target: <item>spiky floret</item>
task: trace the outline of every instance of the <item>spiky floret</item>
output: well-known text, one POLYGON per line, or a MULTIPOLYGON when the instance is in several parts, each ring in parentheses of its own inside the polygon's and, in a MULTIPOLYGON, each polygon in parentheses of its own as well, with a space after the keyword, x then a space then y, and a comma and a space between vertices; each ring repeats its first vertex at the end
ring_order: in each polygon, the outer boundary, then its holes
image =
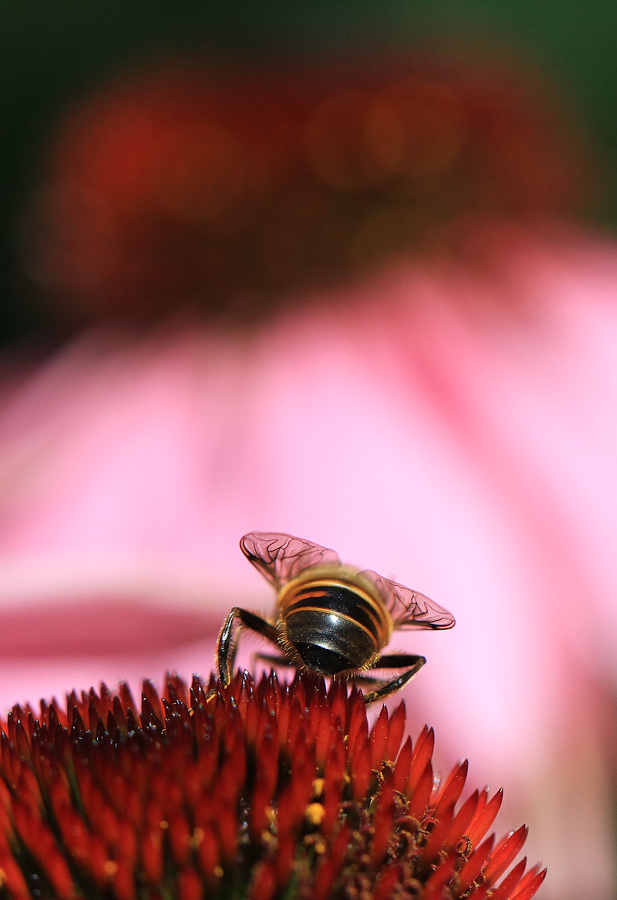
POLYGON ((194 677, 190 688, 177 676, 169 676, 161 698, 152 683, 144 681, 140 714, 127 686, 67 696, 66 707, 42 701, 39 715, 28 707, 13 706, 1 736, 0 823, 0 897, 64 900, 110 898, 125 900, 226 898, 260 900, 303 898, 314 900, 413 898, 530 900, 545 877, 535 866, 525 874, 525 859, 505 874, 526 841, 524 826, 495 845, 494 836, 486 838, 501 803, 501 792, 475 791, 460 805, 468 764, 461 764, 437 787, 432 768, 433 732, 425 727, 414 745, 405 734, 405 709, 402 703, 389 715, 384 706, 371 729, 360 690, 337 682, 327 692, 323 680, 300 673, 290 685, 281 685, 273 674, 257 683, 246 673, 239 673, 228 688, 194 677), (206 693, 214 686, 217 693, 206 702, 206 693))

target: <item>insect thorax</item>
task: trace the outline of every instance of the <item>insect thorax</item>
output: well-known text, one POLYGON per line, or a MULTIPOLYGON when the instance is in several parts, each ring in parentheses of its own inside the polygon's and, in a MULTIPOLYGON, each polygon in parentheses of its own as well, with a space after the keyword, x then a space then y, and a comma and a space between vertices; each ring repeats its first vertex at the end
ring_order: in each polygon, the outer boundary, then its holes
POLYGON ((370 667, 388 641, 392 630, 392 620, 375 588, 355 570, 339 567, 333 570, 324 567, 303 573, 285 585, 279 593, 279 631, 286 647, 298 655, 305 665, 326 675, 332 675, 347 671, 370 667))

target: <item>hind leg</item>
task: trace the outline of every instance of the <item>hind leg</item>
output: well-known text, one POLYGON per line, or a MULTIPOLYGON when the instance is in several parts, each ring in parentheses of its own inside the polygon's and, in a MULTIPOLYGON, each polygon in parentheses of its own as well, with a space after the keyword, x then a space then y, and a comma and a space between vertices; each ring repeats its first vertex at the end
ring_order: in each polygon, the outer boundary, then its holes
POLYGON ((406 668, 404 672, 390 680, 385 680, 368 675, 361 675, 355 680, 378 685, 375 689, 364 694, 365 702, 368 704, 384 698, 397 691, 410 681, 422 667, 426 661, 425 657, 406 654, 392 654, 379 657, 370 669, 397 669, 406 668))

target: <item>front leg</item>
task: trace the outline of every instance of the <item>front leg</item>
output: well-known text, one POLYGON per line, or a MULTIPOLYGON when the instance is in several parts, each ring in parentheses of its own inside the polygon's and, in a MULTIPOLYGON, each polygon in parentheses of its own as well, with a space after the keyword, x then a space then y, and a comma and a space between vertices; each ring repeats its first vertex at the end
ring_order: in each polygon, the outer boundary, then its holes
POLYGON ((257 633, 278 646, 277 641, 278 633, 275 625, 258 615, 238 607, 233 607, 227 617, 218 638, 215 656, 216 665, 220 681, 225 685, 230 684, 238 644, 239 631, 243 626, 257 633), (238 636, 234 641, 234 632, 238 632, 238 636), (235 629, 234 624, 237 619, 239 624, 235 629))
POLYGON ((370 669, 396 669, 407 667, 407 671, 389 681, 381 681, 380 686, 374 690, 364 694, 364 699, 367 704, 384 698, 397 691, 413 678, 426 662, 425 657, 406 654, 392 654, 379 657, 370 669))

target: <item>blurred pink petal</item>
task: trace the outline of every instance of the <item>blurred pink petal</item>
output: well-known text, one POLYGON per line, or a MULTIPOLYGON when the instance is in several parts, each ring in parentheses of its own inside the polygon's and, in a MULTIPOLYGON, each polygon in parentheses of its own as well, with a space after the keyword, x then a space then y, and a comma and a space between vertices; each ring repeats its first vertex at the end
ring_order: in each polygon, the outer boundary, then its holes
POLYGON ((44 365, 8 385, 0 421, 0 622, 14 649, 3 656, 0 691, 3 704, 31 698, 100 678, 159 676, 164 665, 207 671, 221 618, 235 601, 269 613, 274 598, 237 549, 238 538, 250 529, 291 532, 335 548, 343 558, 414 586, 456 613, 457 628, 446 634, 401 635, 394 644, 428 656, 428 664, 407 692, 412 730, 426 718, 438 729, 443 744, 474 759, 476 780, 507 781, 511 812, 525 815, 532 828, 531 856, 542 856, 551 870, 544 897, 610 896, 613 890, 608 832, 609 811, 601 743, 601 682, 615 678, 616 585, 617 429, 617 253, 613 244, 553 225, 527 229, 494 221, 471 223, 457 262, 403 263, 369 284, 334 291, 246 335, 196 326, 192 321, 168 322, 140 339, 101 330, 79 338, 44 365), (572 822, 583 822, 572 847, 572 822))

